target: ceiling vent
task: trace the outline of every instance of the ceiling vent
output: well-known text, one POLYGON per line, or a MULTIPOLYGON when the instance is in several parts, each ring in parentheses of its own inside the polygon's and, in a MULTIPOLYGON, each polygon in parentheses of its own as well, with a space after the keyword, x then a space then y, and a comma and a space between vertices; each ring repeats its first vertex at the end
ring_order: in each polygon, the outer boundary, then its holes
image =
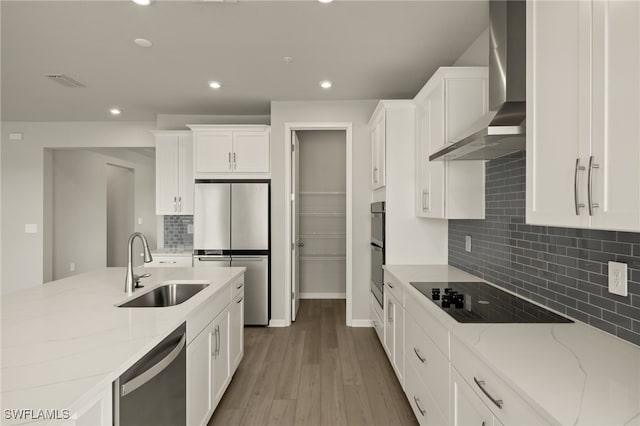
POLYGON ((86 85, 66 75, 62 74, 50 74, 45 76, 53 81, 66 87, 73 88, 86 88, 86 85))

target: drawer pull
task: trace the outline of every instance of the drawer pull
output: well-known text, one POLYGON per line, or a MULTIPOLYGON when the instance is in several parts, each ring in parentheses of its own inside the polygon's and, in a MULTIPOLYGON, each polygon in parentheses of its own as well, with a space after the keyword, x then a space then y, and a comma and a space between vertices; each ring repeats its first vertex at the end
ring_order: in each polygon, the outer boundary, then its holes
POLYGON ((240 299, 235 302, 238 303, 238 304, 242 302, 243 298, 242 296, 240 299))
POLYGON ((244 283, 239 284, 237 287, 236 285, 236 289, 241 289, 243 287, 244 283))
POLYGON ((475 382, 481 390, 498 408, 502 409, 503 405, 503 401, 501 400, 494 399, 488 392, 484 387, 485 383, 483 380, 478 380, 475 376, 474 379, 475 382))
POLYGON ((426 412, 420 405, 420 399, 415 396, 413 398, 417 408, 422 416, 425 416, 426 412))
POLYGON ((426 359, 426 358, 421 355, 418 349, 414 347, 413 349, 415 354, 421 362, 421 363, 425 363, 426 359))
POLYGON ((385 283, 385 286, 386 284, 389 288, 393 289, 394 288, 392 284, 388 283, 385 283))

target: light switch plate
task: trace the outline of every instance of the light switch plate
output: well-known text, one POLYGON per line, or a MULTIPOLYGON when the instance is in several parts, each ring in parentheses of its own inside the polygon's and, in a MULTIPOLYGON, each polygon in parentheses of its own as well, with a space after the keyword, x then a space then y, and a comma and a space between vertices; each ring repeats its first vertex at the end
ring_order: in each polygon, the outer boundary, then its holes
POLYGON ((137 218, 137 223, 138 225, 142 225, 143 223, 143 219, 144 218, 141 217, 137 218))
POLYGON ((25 233, 27 233, 34 234, 38 232, 38 225, 36 224, 25 224, 25 233))
POLYGON ((627 264, 618 262, 608 261, 608 290, 610 293, 622 296, 628 296, 627 275, 628 277, 627 268, 627 264))
POLYGON ((471 252, 471 236, 469 235, 465 235, 465 251, 467 252, 471 252))

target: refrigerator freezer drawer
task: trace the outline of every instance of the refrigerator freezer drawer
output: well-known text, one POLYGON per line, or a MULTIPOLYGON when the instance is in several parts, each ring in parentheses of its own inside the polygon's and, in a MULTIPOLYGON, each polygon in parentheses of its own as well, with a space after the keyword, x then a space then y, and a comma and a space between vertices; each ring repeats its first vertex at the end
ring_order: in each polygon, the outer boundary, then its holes
POLYGON ((268 306, 269 300, 268 296, 269 286, 269 256, 256 256, 254 257, 233 257, 231 264, 232 267, 246 267, 244 287, 245 307, 245 325, 267 325, 269 318, 268 306))
POLYGON ((230 267, 231 261, 231 257, 225 257, 203 256, 194 256, 194 267, 198 268, 203 267, 230 267))
MULTIPOLYGON (((266 183, 233 183, 231 186, 231 246, 232 250, 269 250, 269 185, 266 183)), ((216 248, 212 246, 208 248, 216 248)))

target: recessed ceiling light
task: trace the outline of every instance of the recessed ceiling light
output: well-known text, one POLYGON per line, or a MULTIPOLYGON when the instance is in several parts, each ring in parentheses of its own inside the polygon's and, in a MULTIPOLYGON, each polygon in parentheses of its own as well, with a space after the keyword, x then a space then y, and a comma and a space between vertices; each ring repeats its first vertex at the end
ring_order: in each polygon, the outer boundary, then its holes
POLYGON ((144 48, 148 48, 152 46, 153 44, 150 40, 142 38, 138 38, 134 40, 134 43, 139 46, 144 48))
POLYGON ((317 0, 321 3, 330 3, 334 0, 317 0))
POLYGON ((109 111, 112 115, 117 116, 119 116, 121 114, 121 110, 118 108, 111 108, 109 111))
POLYGON ((211 87, 213 89, 220 89, 222 86, 220 82, 216 81, 212 81, 210 82, 209 83, 209 87, 211 87))
POLYGON ((153 1, 154 0, 131 0, 135 3, 142 6, 146 6, 150 5, 153 1))
POLYGON ((329 89, 331 88, 333 84, 332 82, 328 80, 325 80, 320 82, 320 86, 324 89, 329 89))

